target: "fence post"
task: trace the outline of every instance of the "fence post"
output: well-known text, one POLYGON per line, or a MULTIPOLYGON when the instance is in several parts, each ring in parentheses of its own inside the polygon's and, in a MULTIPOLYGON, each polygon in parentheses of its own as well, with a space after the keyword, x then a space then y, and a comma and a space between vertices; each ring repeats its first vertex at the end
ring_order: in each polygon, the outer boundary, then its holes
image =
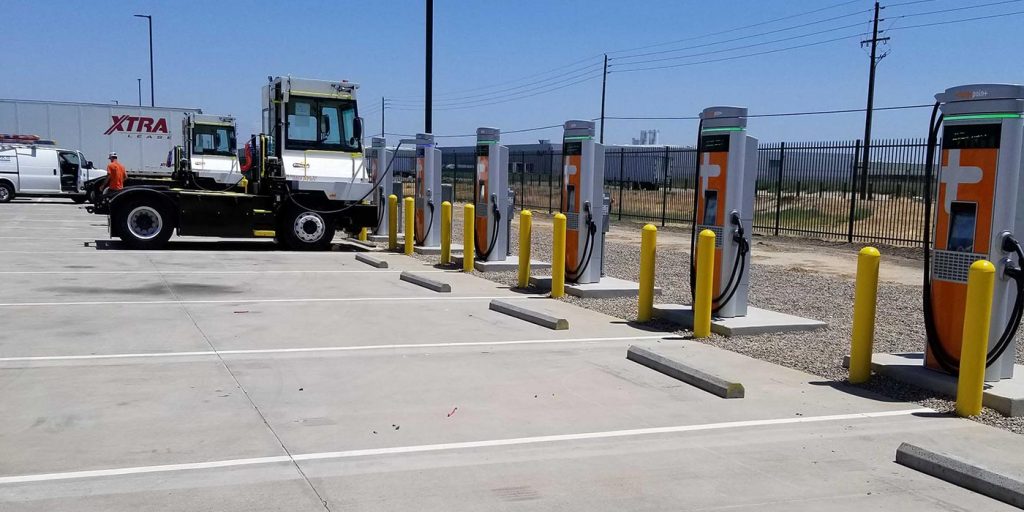
POLYGON ((774 236, 779 236, 781 215, 781 192, 783 176, 783 170, 785 158, 785 142, 780 142, 779 167, 777 176, 776 205, 776 211, 774 231, 774 236))
POLYGON ((856 205, 856 193, 857 173, 861 148, 861 140, 857 139, 855 146, 854 158, 851 171, 850 190, 850 204, 848 224, 848 231, 847 242, 852 244, 854 232, 854 217, 856 205))
POLYGON ((520 171, 521 175, 520 184, 520 191, 519 193, 521 198, 519 202, 520 204, 520 209, 522 209, 526 203, 526 180, 525 153, 520 156, 520 171))
POLYGON ((620 148, 620 164, 619 183, 618 206, 618 220, 621 221, 622 219, 623 202, 624 172, 624 148, 620 148))
POLYGON ((453 170, 452 193, 452 202, 453 204, 458 202, 458 188, 459 160, 459 152, 453 152, 453 170))
POLYGON ((661 217, 661 226, 664 227, 666 223, 667 201, 668 188, 669 186, 668 180, 669 170, 669 146, 665 145, 664 168, 664 173, 662 185, 663 189, 662 212, 661 217))

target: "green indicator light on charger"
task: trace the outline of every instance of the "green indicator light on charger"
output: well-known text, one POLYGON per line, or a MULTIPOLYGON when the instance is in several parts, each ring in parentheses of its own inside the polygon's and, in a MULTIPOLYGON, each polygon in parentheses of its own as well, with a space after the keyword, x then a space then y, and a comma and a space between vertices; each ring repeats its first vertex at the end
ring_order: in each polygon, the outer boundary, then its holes
POLYGON ((953 115, 945 117, 945 121, 970 120, 1001 119, 1017 119, 1024 118, 1024 114, 1014 113, 994 113, 992 114, 975 114, 953 115))
POLYGON ((480 145, 495 144, 499 141, 493 140, 478 140, 477 144, 480 145))
POLYGON ((722 127, 718 128, 711 128, 703 129, 701 133, 725 132, 743 131, 745 129, 741 127, 722 127))
POLYGON ((568 140, 566 141, 573 140, 591 140, 594 138, 591 136, 573 136, 571 137, 564 137, 563 140, 568 140))

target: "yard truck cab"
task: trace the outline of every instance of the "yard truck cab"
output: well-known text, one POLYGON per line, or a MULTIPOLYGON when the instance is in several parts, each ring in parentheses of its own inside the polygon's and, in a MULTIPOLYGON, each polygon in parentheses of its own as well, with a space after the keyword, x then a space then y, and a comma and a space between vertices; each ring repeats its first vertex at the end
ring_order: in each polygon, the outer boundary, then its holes
POLYGON ((182 121, 182 127, 184 146, 177 146, 173 149, 169 164, 174 170, 172 178, 201 189, 226 190, 235 188, 244 189, 245 182, 236 152, 236 125, 234 117, 188 113, 182 121))
POLYGON ((329 248, 336 231, 341 230, 353 234, 376 225, 378 211, 368 200, 374 188, 365 170, 361 142, 362 122, 358 117, 355 93, 358 86, 350 82, 271 77, 263 92, 263 133, 252 136, 241 152, 240 170, 245 179, 243 190, 211 190, 188 187, 179 180, 168 186, 128 186, 109 201, 108 218, 111 234, 135 248, 156 248, 162 246, 174 231, 183 236, 207 236, 229 238, 273 238, 294 250, 323 250, 329 248))

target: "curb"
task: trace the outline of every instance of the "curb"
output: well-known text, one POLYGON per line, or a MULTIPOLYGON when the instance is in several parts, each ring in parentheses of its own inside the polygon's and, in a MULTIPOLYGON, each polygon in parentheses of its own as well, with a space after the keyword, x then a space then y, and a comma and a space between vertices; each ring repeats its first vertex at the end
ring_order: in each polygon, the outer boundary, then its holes
POLYGON ((451 293, 451 285, 447 283, 443 283, 404 270, 400 275, 400 280, 404 281, 441 293, 451 293))
POLYGON ((385 260, 371 256, 367 254, 363 253, 356 253, 355 258, 356 260, 367 264, 376 268, 388 268, 388 264, 385 260))
POLYGON ((524 320, 531 323, 554 330, 567 330, 569 326, 568 320, 564 318, 557 318, 544 313, 531 310, 500 299, 493 299, 489 305, 489 309, 501 313, 524 320))
POLYGON ((1014 506, 1020 508, 1024 508, 1024 482, 980 467, 962 459, 932 451, 904 442, 897 448, 895 461, 899 464, 953 484, 1014 506))
POLYGON ((645 349, 634 346, 630 346, 627 351, 627 359, 636 362, 649 368, 723 398, 744 398, 745 390, 741 383, 728 381, 720 377, 706 373, 645 349))

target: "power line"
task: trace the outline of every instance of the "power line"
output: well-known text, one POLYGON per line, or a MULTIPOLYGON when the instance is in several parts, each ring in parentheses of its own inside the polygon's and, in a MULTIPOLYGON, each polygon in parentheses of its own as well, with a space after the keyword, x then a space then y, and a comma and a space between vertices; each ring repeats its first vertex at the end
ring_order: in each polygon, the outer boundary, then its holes
POLYGON ((725 30, 709 33, 682 39, 626 49, 606 52, 610 54, 615 53, 624 53, 651 48, 702 39, 708 37, 730 33, 746 29, 804 16, 832 9, 859 2, 859 0, 852 0, 821 8, 756 23, 725 30))
MULTIPOLYGON (((785 27, 778 29, 725 40, 673 49, 642 53, 613 58, 614 60, 629 59, 646 56, 677 52, 692 49, 700 48, 744 40, 806 27, 859 15, 870 12, 872 10, 863 10, 851 13, 806 23, 785 27)), ((850 27, 855 25, 840 27, 835 27, 830 30, 837 30, 850 27)))
POLYGON ((996 14, 976 17, 921 24, 904 26, 889 29, 889 31, 893 31, 934 26, 954 24, 1002 17, 1019 15, 1024 14, 1024 10, 1012 12, 996 14))
MULTIPOLYGON (((595 61, 581 69, 588 67, 592 67, 601 62, 595 60, 603 55, 598 53, 597 55, 574 61, 556 68, 524 76, 517 79, 507 80, 501 83, 487 85, 466 89, 448 92, 440 94, 435 94, 435 97, 443 97, 456 96, 464 93, 490 89, 497 87, 507 86, 508 83, 537 77, 553 73, 560 73, 565 74, 567 69, 577 67, 581 64, 590 61, 595 61)), ((417 96, 399 97, 389 97, 389 99, 403 99, 424 101, 422 94, 417 96)))
POLYGON ((683 55, 623 63, 618 65, 631 65, 667 61, 684 59, 698 56, 724 53, 732 51, 757 47, 797 39, 818 35, 844 29, 856 27, 862 25, 862 21, 854 24, 831 28, 819 31, 755 43, 716 50, 694 53, 683 55))
MULTIPOLYGON (((866 112, 866 108, 856 108, 854 109, 841 109, 808 111, 775 113, 755 114, 748 114, 746 118, 764 118, 838 114, 866 112)), ((700 120, 699 116, 607 116, 606 119, 621 120, 700 120)), ((873 109, 876 111, 901 110, 909 109, 932 108, 933 104, 921 104, 917 105, 907 105, 883 107, 877 107, 873 109)))
MULTIPOLYGON (((528 84, 524 84, 506 89, 483 94, 475 95, 484 97, 477 100, 470 100, 468 103, 481 102, 499 98, 506 95, 502 92, 519 89, 550 80, 550 79, 539 81, 528 84)), ((595 69, 585 69, 576 71, 554 83, 542 85, 531 89, 534 90, 546 87, 585 76, 599 70, 595 69)), ((411 100, 407 101, 403 100, 395 100, 394 104, 398 106, 423 105, 423 100, 411 100)), ((433 103, 436 105, 447 106, 457 105, 468 102, 464 100, 446 100, 433 103)), ((527 90, 514 93, 515 94, 530 92, 527 90)), ((470 98, 473 96, 467 96, 466 99, 470 98)))
POLYGON ((959 7, 930 11, 913 13, 887 18, 892 20, 915 17, 927 15, 940 14, 987 7, 1007 4, 1018 3, 1024 0, 1004 0, 1002 1, 959 7))
MULTIPOLYGON (((495 105, 532 97, 590 81, 603 76, 602 72, 599 71, 584 78, 554 87, 548 88, 527 94, 521 94, 495 101, 472 104, 468 104, 436 108, 433 110, 461 110, 495 105)), ((395 107, 390 110, 413 111, 418 111, 422 109, 395 107)))
POLYGON ((860 33, 852 35, 849 35, 798 45, 735 56, 703 60, 686 63, 668 65, 621 69, 610 71, 614 73, 633 72, 674 68, 734 60, 776 53, 808 47, 821 45, 843 40, 852 39, 861 37, 860 33))

